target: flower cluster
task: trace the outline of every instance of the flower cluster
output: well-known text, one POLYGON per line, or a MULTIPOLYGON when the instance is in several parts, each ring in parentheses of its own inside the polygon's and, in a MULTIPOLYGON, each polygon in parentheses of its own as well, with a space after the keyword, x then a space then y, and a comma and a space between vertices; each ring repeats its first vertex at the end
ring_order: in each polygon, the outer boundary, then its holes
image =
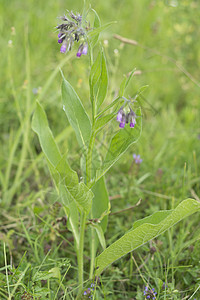
POLYGON ((65 16, 60 19, 64 22, 56 27, 59 31, 58 36, 58 43, 62 45, 60 49, 60 53, 64 53, 72 49, 72 47, 75 41, 78 42, 80 41, 81 43, 78 49, 77 56, 79 58, 82 54, 86 55, 88 50, 88 45, 86 39, 86 35, 87 27, 83 26, 82 17, 80 14, 75 15, 73 12, 69 12, 69 17, 65 16))
POLYGON ((150 289, 146 286, 144 290, 144 293, 145 299, 156 299, 156 297, 157 291, 156 293, 154 288, 150 289))
POLYGON ((91 283, 91 288, 87 288, 87 290, 85 290, 83 294, 84 296, 88 296, 89 299, 95 299, 93 297, 93 293, 95 285, 94 283, 91 283))
POLYGON ((133 154, 133 158, 136 164, 139 164, 137 165, 141 164, 142 160, 143 161, 140 157, 140 155, 133 154))
POLYGON ((117 114, 117 121, 120 122, 119 126, 120 128, 124 128, 126 123, 129 123, 131 128, 134 128, 136 123, 136 115, 132 109, 130 107, 130 111, 127 113, 125 113, 124 109, 123 111, 123 107, 121 107, 117 114))

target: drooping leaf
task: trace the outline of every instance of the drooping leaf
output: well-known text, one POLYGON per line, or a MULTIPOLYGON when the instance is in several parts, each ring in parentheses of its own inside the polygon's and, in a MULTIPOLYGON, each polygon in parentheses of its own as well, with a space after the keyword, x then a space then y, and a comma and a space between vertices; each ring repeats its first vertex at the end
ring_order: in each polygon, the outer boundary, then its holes
POLYGON ((65 205, 69 204, 73 202, 79 210, 83 210, 87 215, 91 209, 93 193, 83 182, 79 183, 77 175, 75 171, 71 169, 68 163, 66 158, 61 155, 52 133, 48 125, 46 114, 41 105, 37 102, 36 110, 33 117, 32 126, 33 130, 37 133, 40 141, 41 147, 50 165, 50 170, 55 180, 59 189, 62 186, 66 191, 65 196, 68 198, 65 201, 65 205))
POLYGON ((142 127, 141 112, 139 108, 136 112, 137 116, 138 116, 137 121, 137 122, 134 128, 130 128, 127 124, 124 129, 120 129, 112 138, 106 154, 101 167, 97 172, 96 177, 97 179, 104 175, 109 169, 125 152, 129 147, 131 145, 137 141, 140 136, 142 127))
POLYGON ((65 79, 63 73, 62 75, 63 79, 62 88, 62 95, 63 107, 66 115, 70 123, 74 130, 79 144, 81 148, 86 149, 87 149, 88 144, 90 139, 91 129, 91 123, 89 117, 86 112, 82 103, 75 91, 68 81, 65 79))
POLYGON ((163 233, 170 228, 183 219, 200 210, 200 203, 193 199, 186 199, 179 204, 176 208, 168 212, 166 210, 163 214, 163 211, 155 213, 151 216, 142 220, 137 221, 135 226, 130 230, 125 234, 118 240, 112 244, 99 255, 96 259, 96 276, 100 275, 102 271, 112 263, 126 254, 132 251, 141 246, 150 240, 158 236, 163 233))

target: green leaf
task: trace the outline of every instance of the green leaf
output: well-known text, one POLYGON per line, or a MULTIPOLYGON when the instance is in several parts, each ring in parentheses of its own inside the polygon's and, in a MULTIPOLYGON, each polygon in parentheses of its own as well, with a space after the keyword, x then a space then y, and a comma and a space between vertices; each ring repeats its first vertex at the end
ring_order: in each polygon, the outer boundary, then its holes
POLYGON ((125 85, 125 90, 127 88, 130 81, 133 76, 136 69, 135 67, 130 73, 127 78, 125 85))
POLYGON ((85 149, 87 149, 88 144, 90 139, 91 129, 91 123, 89 117, 86 112, 81 101, 73 88, 70 84, 64 77, 63 73, 61 73, 63 78, 62 89, 62 95, 63 107, 67 117, 69 121, 75 132, 79 145, 85 149))
POLYGON ((100 51, 96 59, 91 68, 90 77, 90 89, 92 101, 95 101, 95 103, 97 110, 99 109, 105 98, 107 92, 108 82, 108 75, 106 63, 105 56, 102 49, 102 53, 100 51))
POLYGON ((102 227, 97 224, 94 224, 93 226, 95 229, 100 243, 103 249, 107 248, 106 247, 106 243, 104 235, 102 228, 102 227))
POLYGON ((116 21, 112 21, 114 22, 110 22, 95 29, 94 29, 89 32, 88 33, 88 37, 90 37, 90 38, 95 36, 100 33, 104 30, 106 29, 111 25, 116 23, 116 21))
POLYGON ((53 135, 48 125, 47 117, 46 116, 45 112, 39 102, 36 103, 36 108, 32 121, 32 128, 38 135, 42 149, 45 155, 51 163, 51 164, 55 166, 58 164, 62 157, 58 148, 58 147, 55 142, 54 139, 53 135))
POLYGON ((95 248, 94 250, 96 254, 96 251, 99 243, 99 241, 103 248, 103 250, 106 246, 106 242, 105 241, 104 234, 107 228, 108 216, 108 212, 110 207, 108 194, 106 186, 104 177, 103 177, 98 181, 96 182, 92 189, 94 196, 92 206, 92 217, 93 219, 97 219, 101 222, 97 226, 93 225, 95 227, 96 233, 94 237, 94 246, 95 248))
POLYGON ((96 133, 97 132, 103 128, 107 123, 113 119, 116 115, 115 113, 111 113, 111 114, 106 115, 99 118, 95 121, 95 124, 93 129, 96 133))
POLYGON ((123 96, 128 85, 136 69, 135 67, 130 73, 128 76, 128 77, 124 75, 124 79, 123 79, 121 84, 120 86, 119 93, 119 97, 122 97, 123 96))
POLYGON ((97 118, 98 118, 104 113, 108 110, 112 108, 114 106, 120 104, 118 103, 122 103, 125 101, 120 98, 122 97, 118 97, 114 100, 100 112, 96 117, 97 118))
POLYGON ((200 210, 200 203, 193 199, 186 199, 179 204, 176 208, 168 212, 168 211, 155 213, 151 216, 142 220, 136 222, 135 227, 133 224, 133 229, 129 231, 118 240, 112 244, 99 255, 96 259, 96 276, 99 276, 104 269, 112 263, 126 254, 136 249, 144 244, 150 240, 158 236, 163 233, 170 228, 183 219, 200 210))
MULTIPOLYGON (((107 190, 104 177, 102 177, 99 181, 98 180, 94 186, 93 185, 92 191, 94 195, 94 197, 92 205, 92 217, 95 218, 99 219, 104 212, 108 210, 109 206, 109 199, 107 190)), ((107 227, 107 214, 102 220, 100 224, 103 230, 103 232, 105 232, 107 227)))
MULTIPOLYGON (((71 169, 65 157, 62 157, 55 141, 52 133, 48 125, 46 114, 41 105, 37 102, 36 110, 33 117, 32 126, 33 130, 37 133, 40 141, 41 147, 47 159, 50 166, 50 170, 55 180, 57 185, 60 190, 61 195, 66 194, 64 198, 67 197, 64 202, 68 209, 75 203, 79 210, 83 210, 87 215, 91 208, 93 195, 92 191, 83 183, 79 183, 77 175, 75 171, 71 169), (65 190, 65 193, 62 191, 65 190)), ((78 220, 74 220, 75 224, 78 220)))
POLYGON ((101 73, 101 52, 99 52, 98 55, 91 68, 90 75, 90 81, 89 79, 90 84, 91 94, 94 96, 96 96, 98 89, 97 84, 99 80, 101 73), (96 92, 94 89, 96 85, 96 92))
POLYGON ((102 53, 101 69, 101 73, 99 81, 99 86, 97 100, 97 110, 99 109, 104 100, 106 96, 108 84, 108 75, 106 63, 105 56, 103 52, 102 53))
MULTIPOLYGON (((124 129, 120 129, 112 138, 105 157, 103 163, 103 164, 99 170, 97 170, 97 180, 106 173, 109 169, 125 152, 133 143, 137 142, 138 138, 139 138, 141 133, 142 123, 141 117, 137 117, 137 122, 134 128, 130 128, 127 124, 124 129)), ((141 112, 139 108, 136 112, 137 116, 141 116, 141 112)))
POLYGON ((143 91, 148 87, 150 86, 148 85, 144 85, 146 86, 142 86, 137 92, 136 97, 135 95, 134 100, 136 100, 140 95, 140 93, 141 95, 143 91))
MULTIPOLYGON (((95 15, 93 27, 94 29, 99 28, 100 28, 101 24, 100 19, 97 13, 93 8, 92 11, 93 11, 95 15)), ((95 36, 91 37, 91 41, 90 44, 92 48, 95 46, 98 41, 99 35, 98 31, 95 36)))
POLYGON ((125 87, 127 79, 127 78, 124 74, 124 77, 120 85, 119 93, 119 97, 122 97, 124 95, 125 87))

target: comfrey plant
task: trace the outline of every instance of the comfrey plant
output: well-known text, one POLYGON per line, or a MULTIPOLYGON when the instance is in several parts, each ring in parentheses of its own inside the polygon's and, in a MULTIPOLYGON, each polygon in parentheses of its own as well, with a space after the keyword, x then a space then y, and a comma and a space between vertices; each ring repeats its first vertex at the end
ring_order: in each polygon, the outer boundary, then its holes
MULTIPOLYGON (((107 247, 104 235, 106 231, 110 206, 109 200, 104 177, 108 170, 112 167, 131 145, 137 141, 141 134, 142 120, 140 107, 136 108, 135 102, 145 87, 141 88, 133 99, 128 100, 125 96, 127 87, 134 73, 134 69, 128 77, 124 77, 120 86, 118 96, 112 101, 107 97, 108 79, 107 63, 103 49, 98 41, 100 32, 110 25, 101 26, 97 13, 90 8, 86 14, 85 7, 82 15, 70 13, 61 18, 62 23, 57 26, 58 34, 58 43, 62 45, 60 51, 66 53, 76 47, 76 43, 78 43, 77 57, 87 53, 90 73, 89 78, 89 100, 92 108, 87 112, 83 103, 71 85, 62 74, 62 100, 65 114, 75 133, 81 152, 80 169, 81 177, 72 169, 67 159, 66 155, 62 155, 49 127, 45 112, 41 104, 37 101, 32 123, 33 130, 37 133, 43 152, 45 156, 61 202, 67 215, 67 227, 74 235, 74 247, 77 255, 78 271, 78 288, 77 298, 86 297, 94 291, 83 289, 84 275, 84 269, 90 263, 90 270, 89 279, 95 283, 94 277, 98 278, 105 268, 118 259, 142 245, 165 231, 185 217, 195 212, 200 208, 200 204, 194 200, 188 199, 179 204, 175 209, 168 211, 155 212, 152 216, 136 221, 131 228, 127 228, 127 232, 119 239, 107 247), (85 263, 83 259, 85 235, 86 230, 90 236, 90 261, 85 263), (90 14, 94 14, 94 22, 90 28, 85 18, 90 14), (108 123, 114 127, 107 130, 108 123), (106 140, 105 136, 109 130, 110 134, 106 140), (101 253, 97 256, 97 250, 101 253), (104 139, 103 145, 100 143, 104 139), (103 148, 102 153, 99 151, 103 148)), ((140 158, 133 157, 140 163, 140 158)))

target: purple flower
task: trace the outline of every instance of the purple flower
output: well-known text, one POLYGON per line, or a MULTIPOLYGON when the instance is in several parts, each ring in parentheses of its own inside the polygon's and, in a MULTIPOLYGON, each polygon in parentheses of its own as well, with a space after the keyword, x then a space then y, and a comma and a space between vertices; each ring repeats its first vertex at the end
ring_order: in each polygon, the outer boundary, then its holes
POLYGON ((117 114, 117 121, 120 122, 119 126, 120 128, 124 128, 125 127, 126 119, 126 115, 124 111, 123 112, 123 108, 120 108, 120 109, 117 114))
POLYGON ((79 47, 77 54, 77 57, 81 57, 82 53, 84 55, 86 55, 88 50, 88 45, 86 42, 85 44, 81 44, 79 47))
POLYGON ((65 53, 67 48, 66 44, 63 44, 60 49, 61 54, 62 53, 65 53))
POLYGON ((155 294, 156 296, 157 292, 156 293, 154 288, 150 289, 147 287, 145 287, 144 292, 145 299, 156 299, 155 294))
POLYGON ((129 117, 130 125, 131 128, 135 128, 134 127, 136 123, 136 114, 132 111, 134 110, 130 109, 129 117))
POLYGON ((62 23, 55 27, 58 29, 58 43, 61 44, 66 44, 66 46, 61 47, 61 53, 64 53, 72 49, 74 42, 79 42, 80 40, 83 41, 78 50, 77 55, 79 58, 82 54, 86 55, 88 51, 88 45, 85 41, 87 40, 87 32, 89 29, 87 21, 83 21, 81 15, 79 14, 74 14, 73 12, 69 12, 67 16, 59 17, 62 21, 62 23))
MULTIPOLYGON (((141 164, 142 160, 143 161, 140 157, 140 155, 133 154, 133 158, 136 164, 141 164)), ((145 289, 146 289, 146 288, 145 287, 145 289)))
POLYGON ((87 295, 87 291, 84 291, 83 295, 87 295))
POLYGON ((136 117, 137 117, 136 115, 130 107, 130 111, 127 113, 124 112, 123 107, 121 107, 117 114, 117 121, 120 122, 119 128, 124 128, 126 123, 130 123, 130 127, 133 128, 135 127, 136 121, 136 117))
POLYGON ((125 122, 121 122, 119 125, 119 127, 123 129, 125 126, 125 122))
POLYGON ((120 122, 122 121, 122 119, 124 112, 122 108, 121 107, 117 114, 117 121, 120 122))

